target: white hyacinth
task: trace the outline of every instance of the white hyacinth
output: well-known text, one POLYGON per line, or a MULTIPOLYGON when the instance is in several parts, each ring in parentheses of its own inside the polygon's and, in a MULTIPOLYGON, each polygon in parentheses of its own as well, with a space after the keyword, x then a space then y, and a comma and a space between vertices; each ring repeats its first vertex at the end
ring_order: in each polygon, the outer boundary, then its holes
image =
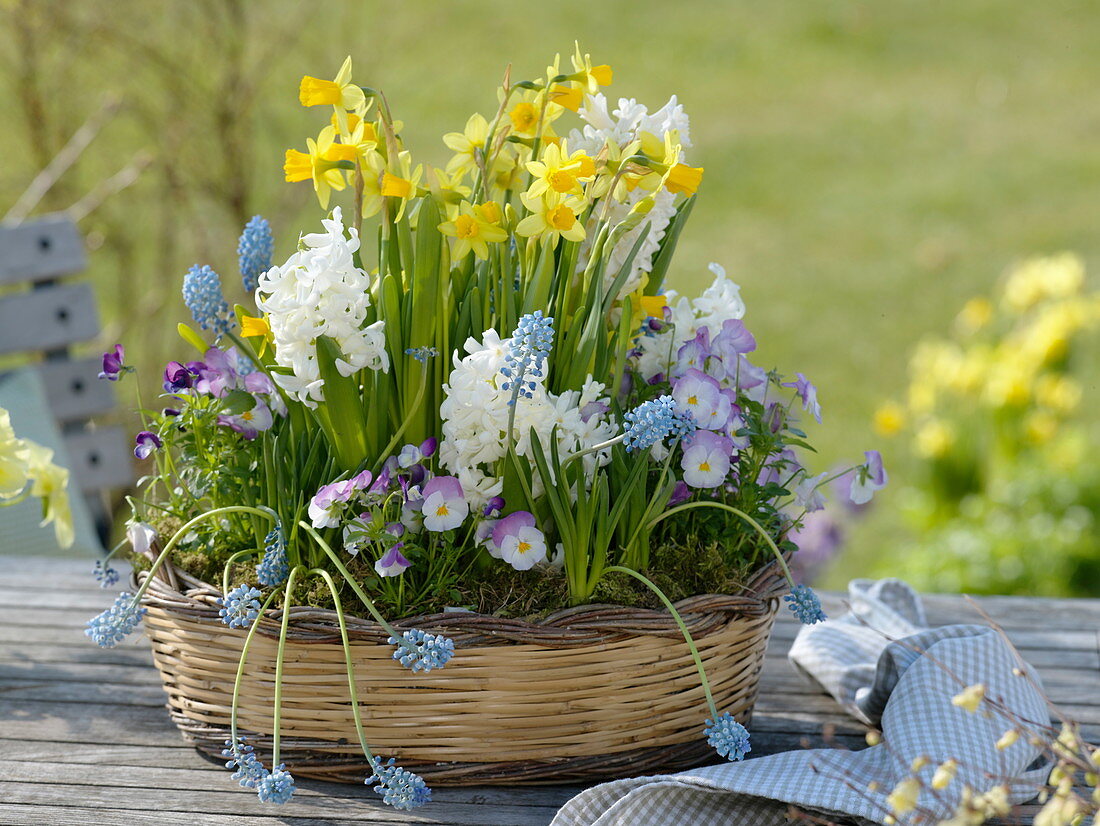
MULTIPOLYGON (((645 132, 662 139, 667 131, 678 130, 682 150, 690 148, 690 126, 688 117, 674 95, 660 110, 650 114, 645 106, 632 99, 620 99, 616 110, 609 114, 607 99, 601 94, 586 97, 584 106, 577 112, 586 123, 582 130, 572 130, 567 143, 570 151, 583 150, 592 157, 597 157, 608 141, 624 147, 645 132)), ((616 276, 647 223, 648 233, 632 265, 631 273, 620 291, 620 297, 629 294, 641 287, 644 276, 651 271, 653 259, 675 213, 675 197, 663 189, 654 194, 654 206, 638 227, 625 234, 610 253, 605 273, 609 283, 616 276)), ((624 219, 632 207, 650 193, 638 188, 629 193, 625 203, 609 202, 609 218, 613 223, 624 219)), ((582 251, 581 267, 587 262, 587 241, 582 251)), ((595 237, 591 226, 588 237, 595 237)))
POLYGON ((260 276, 256 296, 257 307, 267 315, 274 342, 277 365, 292 370, 292 375, 275 374, 275 379, 284 390, 312 408, 325 399, 316 353, 316 339, 325 334, 336 341, 344 357, 335 363, 341 375, 348 376, 364 368, 388 371, 389 365, 383 321, 366 325, 371 284, 369 273, 355 265, 353 256, 360 244, 356 229, 350 229, 346 238, 340 207, 335 207, 331 218, 322 220, 325 232, 304 235, 301 247, 281 267, 276 265, 260 276))
MULTIPOLYGON (((445 468, 458 477, 470 506, 480 508, 492 497, 501 494, 502 480, 494 475, 496 463, 506 454, 511 393, 501 390, 501 372, 511 339, 501 339, 495 330, 485 331, 481 343, 472 337, 465 342, 466 357, 460 359, 457 353, 439 412, 443 420, 440 459, 445 468)), ((558 426, 557 443, 562 456, 607 440, 615 436, 616 428, 605 413, 595 412, 585 421, 581 411, 589 403, 607 403, 604 385, 589 379, 581 391, 570 391, 557 396, 544 389, 542 376, 532 377, 535 385, 531 398, 521 398, 516 401, 513 438, 517 454, 530 458, 530 433, 533 428, 542 444, 548 447, 553 427, 558 426)), ((609 461, 609 453, 602 451, 582 458, 588 477, 593 475, 596 467, 609 461)), ((536 495, 542 489, 536 478, 536 495)))

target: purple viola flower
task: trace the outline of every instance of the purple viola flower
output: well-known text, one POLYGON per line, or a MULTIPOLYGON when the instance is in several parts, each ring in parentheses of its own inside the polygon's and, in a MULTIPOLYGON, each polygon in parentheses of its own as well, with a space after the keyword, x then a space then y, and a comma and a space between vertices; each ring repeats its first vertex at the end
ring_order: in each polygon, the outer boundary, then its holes
POLYGON ((696 368, 689 368, 673 385, 673 397, 679 409, 690 412, 699 428, 713 430, 718 430, 726 427, 731 411, 730 399, 722 394, 719 382, 696 368))
POLYGON ((420 444, 419 449, 424 458, 429 458, 434 455, 438 447, 438 440, 434 437, 429 437, 420 444))
POLYGON ((821 421, 821 408, 817 398, 817 388, 801 373, 797 373, 796 381, 783 383, 784 387, 794 388, 803 403, 803 409, 810 413, 819 424, 821 421))
POLYGON ((865 451, 865 463, 854 469, 855 475, 851 483, 850 494, 851 502, 856 505, 863 505, 870 501, 876 491, 882 488, 887 484, 888 476, 883 464, 881 455, 877 450, 865 451))
POLYGON ((735 363, 727 364, 727 375, 740 391, 757 401, 761 400, 763 396, 763 388, 767 385, 768 375, 764 369, 752 364, 744 355, 739 355, 735 363), (747 392, 756 390, 756 393, 747 392))
POLYGON ((323 485, 311 499, 308 509, 308 513, 314 528, 318 529, 338 526, 345 506, 355 492, 350 479, 323 485))
POLYGON ((675 484, 671 495, 667 505, 668 508, 672 508, 689 500, 692 496, 692 492, 689 486, 683 480, 678 480, 675 484))
POLYGON ((586 423, 595 416, 605 415, 610 409, 608 404, 598 401, 591 401, 580 407, 580 415, 582 422, 586 423))
POLYGON ((683 375, 689 370, 693 369, 701 371, 705 369, 706 360, 712 355, 709 330, 706 326, 699 328, 694 338, 684 342, 677 352, 677 358, 673 373, 677 376, 683 375))
POLYGON ((813 477, 804 474, 802 479, 798 483, 793 491, 796 503, 808 513, 822 510, 825 506, 825 499, 819 490, 828 475, 826 472, 813 477))
POLYGON ((134 454, 136 458, 143 460, 147 458, 156 450, 162 447, 162 441, 156 434, 150 431, 141 431, 136 435, 134 454))
POLYGON ((492 539, 502 559, 517 570, 528 570, 539 562, 546 561, 547 551, 545 536, 536 526, 535 516, 527 511, 517 511, 497 521, 493 528, 492 539))
POLYGON ((199 367, 196 372, 198 379, 194 385, 197 392, 212 395, 221 399, 238 386, 238 374, 236 368, 238 361, 236 349, 232 347, 225 351, 215 348, 208 349, 204 355, 204 362, 191 363, 199 367))
POLYGON ((194 383, 195 376, 188 367, 179 362, 171 361, 165 367, 163 378, 163 386, 166 392, 173 394, 178 394, 191 389, 194 383))
POLYGON ((714 338, 711 346, 712 354, 722 359, 724 364, 735 363, 740 355, 752 352, 756 349, 756 340, 740 319, 726 319, 719 334, 714 338))
POLYGON ((390 522, 385 524, 384 529, 387 534, 396 538, 399 538, 403 536, 406 530, 405 526, 400 522, 390 522))
POLYGON ((796 455, 789 447, 785 447, 783 450, 768 457, 757 479, 757 485, 764 486, 771 484, 785 484, 798 472, 801 467, 796 455))
POLYGON ((256 399, 253 408, 239 414, 225 415, 219 415, 217 420, 220 425, 228 426, 249 440, 255 439, 258 433, 270 429, 273 423, 273 417, 270 409, 263 401, 256 399))
POLYGON ((380 577, 388 577, 397 576, 403 573, 412 563, 400 553, 404 543, 398 542, 392 546, 380 559, 375 562, 375 569, 380 577))
POLYGON ((397 477, 402 489, 403 497, 402 510, 400 519, 402 523, 409 531, 418 532, 424 527, 423 513, 424 499, 419 485, 410 485, 408 480, 404 477, 397 477))
MULTIPOLYGON (((747 426, 743 416, 742 408, 731 399, 731 412, 724 431, 731 439, 736 449, 743 450, 751 446, 751 437, 747 435, 738 435, 739 431, 744 430, 747 426)), ((735 396, 734 391, 723 390, 723 394, 729 397, 735 396)))
POLYGON ((811 584, 839 553, 844 541, 844 531, 840 523, 826 510, 808 513, 797 528, 789 534, 789 538, 798 546, 798 552, 792 556, 790 564, 795 580, 803 584, 811 584))
POLYGON ((502 511, 506 504, 505 499, 501 496, 497 495, 490 498, 485 505, 483 509, 483 516, 490 517, 497 515, 502 511))
POLYGON ((501 555, 499 550, 492 538, 493 531, 499 519, 495 518, 485 518, 477 523, 474 534, 476 543, 486 548, 489 553, 493 558, 500 559, 501 555))
POLYGON ((681 461, 684 482, 690 487, 711 489, 720 486, 726 479, 729 473, 734 449, 732 441, 729 437, 706 430, 699 430, 685 439, 683 455, 681 461))
POLYGON ((125 352, 122 344, 116 344, 112 350, 103 354, 102 359, 102 371, 98 374, 98 378, 110 381, 119 381, 124 372, 129 372, 129 368, 124 363, 124 356, 125 352))
POLYGON ((459 480, 453 476, 435 476, 423 486, 423 503, 421 510, 424 520, 424 527, 433 532, 440 532, 454 529, 460 526, 470 512, 459 480))

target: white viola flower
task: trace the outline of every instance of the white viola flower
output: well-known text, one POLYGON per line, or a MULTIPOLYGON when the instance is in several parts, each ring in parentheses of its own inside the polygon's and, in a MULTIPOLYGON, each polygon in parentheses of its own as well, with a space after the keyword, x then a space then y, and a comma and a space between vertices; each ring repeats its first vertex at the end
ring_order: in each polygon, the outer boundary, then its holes
POLYGON ((424 519, 424 526, 428 531, 439 532, 455 529, 460 526, 469 514, 469 505, 466 501, 462 487, 458 479, 452 476, 435 476, 423 486, 423 498, 422 512, 424 519))
POLYGON ((546 560, 547 552, 545 536, 536 526, 535 516, 525 511, 517 511, 497 521, 493 528, 492 539, 499 551, 500 557, 518 571, 528 570, 536 564, 546 560))
POLYGON ((733 447, 732 441, 728 437, 706 430, 698 430, 686 439, 681 462, 684 482, 690 487, 711 489, 720 486, 725 480, 730 470, 733 447))
POLYGON ((304 235, 301 247, 281 266, 274 266, 260 276, 256 293, 257 308, 267 315, 275 347, 276 364, 291 371, 289 375, 275 373, 275 381, 287 392, 312 408, 325 398, 316 351, 316 339, 322 335, 333 338, 344 356, 335 364, 342 375, 348 376, 362 369, 388 371, 389 363, 383 321, 366 324, 370 307, 371 278, 368 273, 355 265, 354 254, 361 244, 355 228, 345 231, 341 211, 337 206, 330 217, 322 221, 325 232, 304 235))
POLYGON ((824 509, 825 501, 820 489, 828 475, 827 471, 813 477, 804 475, 794 489, 795 502, 808 513, 824 509))
POLYGON ((127 525, 126 533, 127 539, 131 545, 132 550, 135 555, 146 555, 152 547, 157 538, 157 532, 149 525, 142 522, 132 522, 127 525))

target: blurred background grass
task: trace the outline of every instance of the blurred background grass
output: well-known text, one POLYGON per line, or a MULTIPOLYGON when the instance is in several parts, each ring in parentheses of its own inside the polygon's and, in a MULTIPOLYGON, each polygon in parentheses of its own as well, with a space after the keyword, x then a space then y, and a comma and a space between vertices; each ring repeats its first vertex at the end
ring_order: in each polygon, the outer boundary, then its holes
MULTIPOLYGON (((121 105, 90 147, 37 210, 66 209, 121 169, 150 160, 133 185, 109 197, 81 223, 92 249, 91 271, 108 322, 102 345, 121 339, 149 379, 181 347, 173 329, 184 312, 179 294, 182 273, 193 262, 210 263, 235 285, 235 237, 247 217, 262 212, 275 226, 277 260, 318 217, 311 190, 282 183, 282 152, 315 132, 318 118, 296 102, 300 75, 332 76, 346 54, 354 55, 357 81, 384 89, 418 161, 444 162, 441 133, 461 128, 470 112, 495 108, 495 87, 509 61, 515 78, 538 77, 555 51, 569 53, 574 39, 616 72, 609 96, 636 97, 653 108, 675 93, 692 116, 692 161, 707 168, 701 196, 673 267, 672 286, 691 292, 706 283, 706 263, 718 260, 742 286, 764 365, 805 373, 820 386, 826 423, 810 433, 821 449, 821 468, 877 445, 868 421, 879 400, 902 392, 909 351, 924 333, 945 330, 965 298, 988 289, 1006 267, 1023 256, 1071 248, 1097 264, 1100 101, 1100 12, 1094 2, 1002 0, 776 3, 682 0, 678 4, 563 0, 547 5, 482 2, 416 3, 205 0, 190 2, 0 0, 0 97, 0 212, 11 204, 79 126, 113 96, 121 105)), ((893 547, 902 529, 889 495, 859 530, 832 580, 838 583, 893 547)), ((895 482, 904 481, 907 468, 883 448, 895 482)))

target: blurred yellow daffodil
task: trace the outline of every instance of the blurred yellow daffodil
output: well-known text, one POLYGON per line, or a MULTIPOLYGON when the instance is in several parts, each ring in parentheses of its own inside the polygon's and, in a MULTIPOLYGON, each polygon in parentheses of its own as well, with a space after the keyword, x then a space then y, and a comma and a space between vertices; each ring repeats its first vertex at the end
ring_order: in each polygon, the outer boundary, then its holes
MULTIPOLYGON (((472 250, 477 258, 484 260, 488 258, 488 243, 498 243, 507 239, 509 233, 497 224, 486 219, 487 210, 481 207, 476 208, 468 202, 463 202, 460 207, 459 214, 453 221, 443 222, 438 227, 440 232, 456 239, 453 249, 454 260, 461 260, 472 250)), ((498 215, 500 210, 495 210, 498 215)))
POLYGON ((582 241, 586 235, 584 226, 578 219, 578 215, 585 209, 585 202, 577 196, 570 196, 545 199, 525 193, 521 197, 521 201, 531 213, 518 224, 515 231, 517 235, 538 238, 552 247, 556 246, 560 238, 569 241, 582 241))

